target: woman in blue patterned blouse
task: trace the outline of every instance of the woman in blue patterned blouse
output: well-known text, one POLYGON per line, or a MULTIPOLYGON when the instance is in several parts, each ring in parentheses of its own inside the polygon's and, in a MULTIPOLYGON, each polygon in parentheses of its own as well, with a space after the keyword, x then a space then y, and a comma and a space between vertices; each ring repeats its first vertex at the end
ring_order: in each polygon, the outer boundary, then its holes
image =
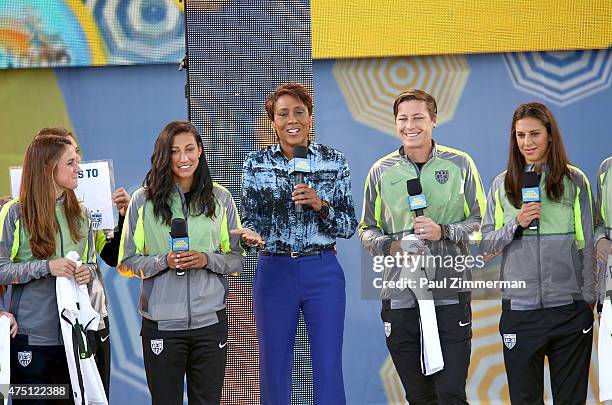
POLYGON ((342 370, 342 346, 345 310, 345 283, 343 271, 335 256, 335 238, 351 238, 357 226, 352 198, 349 168, 342 153, 329 147, 308 141, 312 118, 313 105, 311 97, 303 86, 295 83, 280 85, 267 99, 265 106, 279 143, 250 154, 244 163, 242 205, 243 229, 235 231, 250 245, 266 246, 259 251, 258 266, 253 288, 253 303, 257 326, 260 352, 261 404, 290 404, 292 364, 295 336, 301 310, 307 326, 312 359, 315 404, 345 404, 342 370), (310 169, 302 183, 297 184, 290 170, 296 147, 307 148, 306 158, 310 169), (302 206, 302 213, 295 212, 297 206, 302 206))

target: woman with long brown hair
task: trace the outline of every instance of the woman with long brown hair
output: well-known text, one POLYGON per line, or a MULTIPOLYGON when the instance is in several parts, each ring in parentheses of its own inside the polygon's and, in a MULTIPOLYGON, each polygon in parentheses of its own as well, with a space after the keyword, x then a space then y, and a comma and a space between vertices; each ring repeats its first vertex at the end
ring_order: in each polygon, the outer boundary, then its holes
MULTIPOLYGON (((92 306, 100 315, 100 323, 97 330, 93 331, 92 350, 96 355, 95 360, 105 391, 107 398, 109 398, 111 363, 110 323, 108 315, 108 300, 100 267, 96 266, 97 276, 88 288, 92 306)), ((119 214, 118 225, 108 237, 104 230, 98 230, 95 235, 96 245, 96 251, 108 266, 116 267, 123 224, 130 197, 129 193, 121 186, 112 193, 113 202, 116 206, 119 214)), ((80 149, 75 135, 70 129, 62 127, 44 127, 36 134, 35 139, 46 136, 58 136, 69 140, 79 156, 80 162, 80 149)))
POLYGON ((73 191, 77 186, 79 168, 76 150, 69 140, 52 135, 33 140, 25 155, 19 198, 6 204, 0 214, 0 285, 12 284, 11 310, 20 326, 11 347, 11 383, 46 384, 69 384, 70 381, 60 328, 57 304, 55 280, 59 277, 74 278, 78 284, 88 284, 95 275, 93 235, 85 208, 78 201, 73 191), (84 264, 79 267, 64 256, 71 251, 77 251, 84 264))
POLYGON ((544 356, 548 357, 554 403, 586 403, 589 366, 592 341, 593 305, 595 301, 595 285, 591 191, 587 178, 581 170, 570 164, 556 120, 549 109, 541 103, 527 103, 517 107, 512 119, 507 170, 496 177, 489 193, 482 227, 483 239, 481 247, 488 256, 503 253, 501 264, 501 280, 512 282, 518 288, 508 288, 502 291, 502 313, 499 327, 503 340, 504 359, 512 403, 543 404, 544 380, 544 356))
POLYGON ((212 181, 203 149, 202 141, 195 127, 190 122, 176 121, 168 124, 158 136, 151 159, 151 167, 140 189, 133 193, 122 233, 118 270, 123 276, 136 277, 143 279, 138 309, 143 318, 141 332, 145 370, 153 404, 182 404, 186 376, 189 403, 220 404, 227 353, 227 316, 225 302, 228 287, 224 275, 241 272, 244 259, 239 236, 230 236, 229 230, 240 227, 240 220, 231 195, 227 189, 212 181), (169 242, 169 234, 173 237, 175 242, 169 242))

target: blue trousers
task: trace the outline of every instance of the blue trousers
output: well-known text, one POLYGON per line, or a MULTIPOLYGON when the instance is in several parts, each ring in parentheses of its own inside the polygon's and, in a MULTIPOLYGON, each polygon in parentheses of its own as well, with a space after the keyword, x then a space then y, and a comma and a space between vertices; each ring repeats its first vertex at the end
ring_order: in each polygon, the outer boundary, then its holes
POLYGON ((325 252, 321 254, 297 258, 274 256, 260 256, 253 289, 253 303, 259 343, 261 405, 290 405, 293 351, 300 309, 303 313, 308 332, 312 362, 314 391, 314 404, 325 404, 342 405, 346 403, 343 381, 342 364, 342 347, 346 298, 344 273, 333 252, 325 252))

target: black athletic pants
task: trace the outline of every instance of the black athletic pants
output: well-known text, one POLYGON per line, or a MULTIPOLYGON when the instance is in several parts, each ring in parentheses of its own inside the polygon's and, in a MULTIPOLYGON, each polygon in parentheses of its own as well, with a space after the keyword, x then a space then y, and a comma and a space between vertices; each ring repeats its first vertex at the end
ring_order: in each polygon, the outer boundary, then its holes
MULTIPOLYGON (((25 335, 18 335, 11 342, 11 384, 66 384, 70 394, 70 379, 64 346, 34 346, 28 344, 28 337, 25 335)), ((75 403, 72 399, 62 400, 49 400, 45 399, 33 400, 17 400, 13 399, 13 404, 42 405, 67 405, 75 403)))
POLYGON ((543 404, 544 380, 544 356, 548 356, 553 402, 560 404, 585 404, 587 396, 588 378, 593 335, 593 311, 583 300, 572 304, 551 308, 521 311, 517 310, 503 310, 499 327, 504 344, 503 350, 505 366, 509 385, 510 396, 512 404, 543 404))
MULTIPOLYGON (((210 333, 199 334, 195 336, 173 337, 155 337, 155 331, 149 331, 142 338, 144 362, 148 386, 151 394, 153 405, 183 405, 184 377, 187 376, 187 387, 188 401, 190 405, 216 405, 220 403, 226 363, 227 347, 227 322, 221 327, 209 327, 210 333)), ((164 332, 156 332, 162 335, 164 332)))
POLYGON ((467 404, 465 390, 471 351, 471 309, 469 301, 464 303, 440 306, 436 306, 436 314, 444 365, 444 369, 430 376, 424 376, 421 370, 421 362, 420 331, 418 309, 414 308, 404 309, 383 309, 381 315, 387 329, 386 334, 390 325, 390 333, 386 340, 387 346, 403 386, 406 393, 406 398, 411 405, 446 404, 467 404))
POLYGON ((107 399, 109 398, 110 377, 111 369, 111 349, 110 338, 109 321, 108 316, 104 318, 105 325, 104 329, 94 332, 95 339, 95 346, 93 350, 95 354, 95 360, 105 391, 107 399))

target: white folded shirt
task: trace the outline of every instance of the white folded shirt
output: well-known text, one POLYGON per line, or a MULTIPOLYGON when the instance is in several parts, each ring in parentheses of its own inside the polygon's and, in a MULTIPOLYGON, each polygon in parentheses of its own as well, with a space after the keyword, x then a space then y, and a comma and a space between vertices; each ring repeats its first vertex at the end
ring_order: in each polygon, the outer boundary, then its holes
POLYGON ((612 306, 610 298, 607 294, 611 290, 610 285, 610 274, 612 274, 612 255, 610 255, 605 269, 606 273, 605 282, 606 280, 606 296, 604 297, 602 313, 600 320, 598 343, 599 392, 599 397, 601 402, 612 400, 612 310, 612 306))
MULTIPOLYGON (((102 382, 86 336, 87 331, 97 330, 99 324, 100 316, 92 307, 86 285, 78 285, 75 280, 62 277, 56 277, 56 290, 58 310, 64 344, 70 375, 71 386, 75 404, 92 405, 108 405, 107 400, 102 382), (82 387, 79 382, 79 373, 83 382, 82 387)), ((77 253, 72 251, 66 256, 77 263, 77 268, 81 263, 77 253)))
MULTIPOLYGON (((0 319, 0 385, 4 388, 8 388, 10 381, 10 319, 5 316, 1 316, 0 319)), ((4 405, 8 404, 8 396, 6 396, 4 400, 4 405)))

